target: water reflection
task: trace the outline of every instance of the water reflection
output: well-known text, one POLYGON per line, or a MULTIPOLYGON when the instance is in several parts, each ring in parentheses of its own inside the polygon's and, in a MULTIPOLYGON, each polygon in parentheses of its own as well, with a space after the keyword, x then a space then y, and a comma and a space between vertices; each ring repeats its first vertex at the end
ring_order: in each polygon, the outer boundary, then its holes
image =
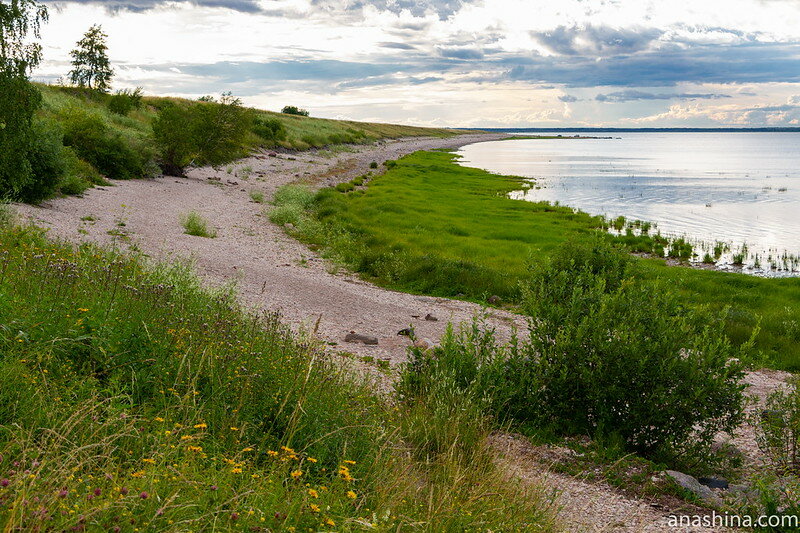
POLYGON ((523 195, 528 200, 557 202, 595 214, 656 222, 661 234, 684 235, 705 242, 723 241, 735 246, 747 243, 751 258, 758 256, 765 267, 768 257, 800 254, 800 133, 621 133, 610 139, 542 139, 487 142, 461 148, 462 164, 494 172, 535 178, 536 186, 523 195))

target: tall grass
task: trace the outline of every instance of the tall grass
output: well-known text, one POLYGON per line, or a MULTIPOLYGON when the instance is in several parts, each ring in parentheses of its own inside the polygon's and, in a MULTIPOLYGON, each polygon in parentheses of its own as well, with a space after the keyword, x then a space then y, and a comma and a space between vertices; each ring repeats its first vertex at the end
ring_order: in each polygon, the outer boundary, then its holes
MULTIPOLYGON (((547 529, 550 519, 544 495, 505 481, 488 462, 456 463, 455 452, 423 453, 433 417, 387 406, 366 381, 347 373, 311 339, 294 336, 272 313, 249 314, 238 307, 231 289, 204 290, 186 265, 147 265, 141 259, 90 246, 75 248, 48 241, 37 228, 4 225, 0 230, 0 487, 0 526, 7 530, 289 530, 494 530, 547 529)), ((484 434, 470 431, 469 446, 479 448, 484 434)), ((441 401, 431 397, 431 410, 441 401)))

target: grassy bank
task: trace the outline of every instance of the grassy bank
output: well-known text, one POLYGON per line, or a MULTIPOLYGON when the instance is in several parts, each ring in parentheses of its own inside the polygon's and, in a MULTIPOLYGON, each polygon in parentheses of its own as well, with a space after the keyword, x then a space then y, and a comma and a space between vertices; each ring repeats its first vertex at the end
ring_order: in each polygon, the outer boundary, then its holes
MULTIPOLYGON (((279 200, 297 228, 298 237, 323 248, 328 256, 379 284, 403 291, 464 298, 485 302, 489 296, 498 295, 504 302, 520 302, 520 281, 528 278, 530 264, 547 257, 563 242, 589 240, 604 229, 604 220, 564 207, 507 199, 508 192, 522 188, 522 181, 456 165, 452 153, 415 153, 396 162, 387 173, 368 182, 366 186, 339 188, 347 193, 329 189, 295 203, 279 200)), ((735 343, 745 342, 757 327, 756 347, 765 363, 779 369, 799 370, 800 362, 800 279, 764 279, 743 275, 667 266, 663 260, 638 260, 646 277, 660 280, 678 291, 684 303, 719 310, 729 306, 726 331, 735 343)), ((638 250, 660 244, 649 238, 608 237, 638 250)))
POLYGON ((239 308, 231 289, 204 290, 187 266, 150 265, 107 249, 85 246, 78 249, 46 240, 40 229, 10 225, 7 209, 0 206, 0 489, 0 524, 4 530, 184 531, 201 529, 267 531, 322 530, 549 530, 551 517, 542 494, 509 480, 494 467, 484 443, 490 427, 481 417, 453 417, 472 408, 466 399, 438 392, 396 409, 375 394, 367 381, 342 370, 342 363, 324 354, 311 340, 296 337, 271 314, 252 315, 239 308))

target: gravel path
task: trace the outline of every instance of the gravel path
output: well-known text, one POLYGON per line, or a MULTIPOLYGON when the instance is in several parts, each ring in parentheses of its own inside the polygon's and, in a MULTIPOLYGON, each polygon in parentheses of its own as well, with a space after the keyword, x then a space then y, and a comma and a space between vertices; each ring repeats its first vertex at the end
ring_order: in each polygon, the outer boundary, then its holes
MULTIPOLYGON (((190 170, 188 178, 161 177, 156 179, 115 181, 113 186, 90 189, 81 197, 58 198, 38 206, 17 205, 18 212, 49 230, 51 236, 74 242, 93 242, 135 249, 159 260, 192 258, 200 275, 213 285, 235 281, 243 302, 254 307, 280 311, 285 321, 297 329, 317 329, 317 333, 336 349, 395 362, 403 360, 409 340, 396 332, 413 324, 419 336, 435 341, 443 334, 448 321, 458 323, 470 319, 482 309, 476 305, 455 300, 418 296, 386 290, 362 281, 348 272, 335 273, 329 264, 274 225, 264 216, 268 206, 251 201, 250 191, 263 192, 267 205, 277 187, 298 180, 320 187, 347 181, 370 170, 369 166, 419 150, 458 147, 474 142, 503 138, 495 133, 445 138, 416 138, 386 141, 340 153, 322 152, 278 153, 272 158, 265 151, 221 169, 203 168, 190 170), (203 238, 184 234, 180 216, 195 209, 216 227, 217 238, 203 238), (344 336, 352 331, 380 339, 377 346, 344 342, 344 336), (423 319, 429 313, 440 320, 434 322, 423 319)), ((512 324, 522 327, 525 322, 510 313, 492 311, 488 322, 497 327, 501 336, 509 334, 512 324)))

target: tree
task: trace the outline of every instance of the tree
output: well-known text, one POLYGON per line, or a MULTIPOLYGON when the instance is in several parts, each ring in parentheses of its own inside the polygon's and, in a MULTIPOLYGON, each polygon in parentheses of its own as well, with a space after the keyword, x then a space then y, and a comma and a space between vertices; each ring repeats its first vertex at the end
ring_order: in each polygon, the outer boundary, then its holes
POLYGON ((70 78, 72 83, 80 87, 86 87, 106 93, 110 88, 110 84, 113 73, 107 53, 106 40, 108 36, 104 33, 100 25, 93 25, 76 44, 77 48, 71 51, 73 69, 70 72, 70 78))
POLYGON ((28 81, 27 74, 41 61, 41 45, 27 41, 31 35, 38 38, 40 25, 47 20, 47 9, 34 0, 13 0, 0 3, 0 96, 0 181, 0 197, 20 197, 26 187, 30 186, 35 179, 34 168, 30 160, 31 152, 34 148, 34 133, 32 128, 34 114, 41 104, 41 93, 28 81))

